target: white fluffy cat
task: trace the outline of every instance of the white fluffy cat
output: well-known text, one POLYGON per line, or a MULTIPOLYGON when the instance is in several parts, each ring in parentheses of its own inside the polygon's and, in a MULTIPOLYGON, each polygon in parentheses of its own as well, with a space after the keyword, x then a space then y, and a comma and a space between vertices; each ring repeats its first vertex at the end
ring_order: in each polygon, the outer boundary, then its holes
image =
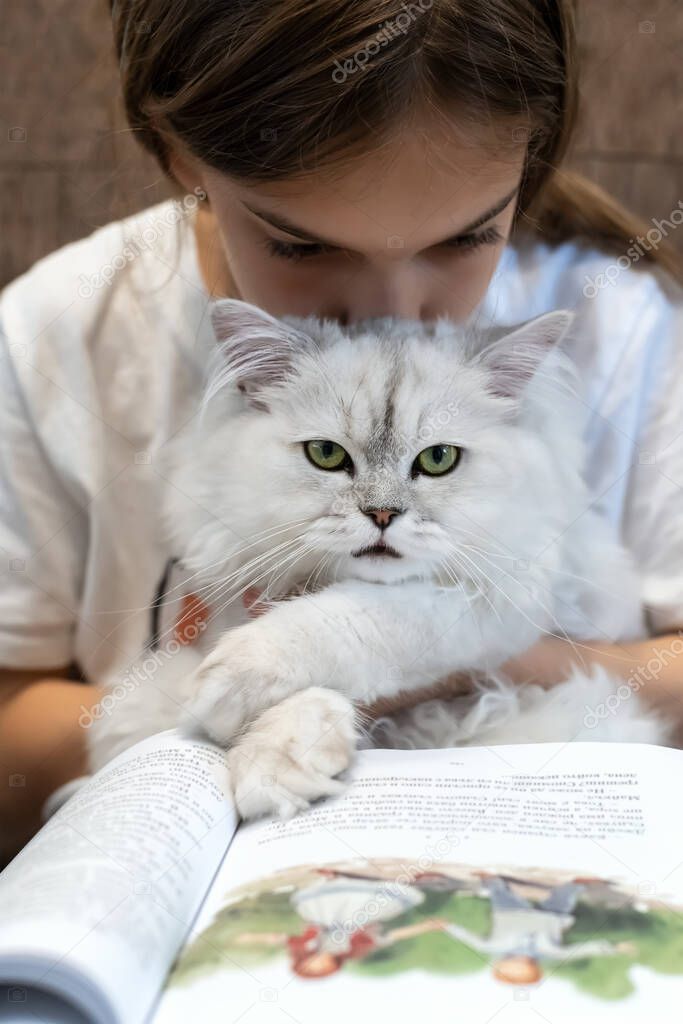
POLYGON ((359 741, 396 746, 438 746, 588 739, 663 742, 667 727, 633 695, 591 730, 583 720, 623 682, 602 670, 580 673, 552 689, 511 685, 496 670, 509 658, 526 650, 545 633, 601 642, 645 636, 635 576, 624 551, 593 507, 583 479, 583 408, 572 369, 559 344, 572 324, 568 312, 550 313, 515 329, 477 334, 442 319, 433 324, 378 319, 347 328, 312 318, 279 320, 246 303, 224 299, 214 306, 213 322, 220 344, 201 412, 169 452, 169 526, 192 588, 212 604, 212 621, 196 648, 183 649, 155 676, 95 722, 89 733, 92 769, 145 735, 180 723, 228 748, 237 800, 244 817, 271 811, 287 814, 344 785, 335 777, 346 768, 359 741), (488 679, 469 697, 430 702, 381 722, 371 735, 360 732, 356 706, 421 688, 461 670, 488 679), (226 615, 244 588, 256 584, 273 603, 265 615, 226 630, 226 615))

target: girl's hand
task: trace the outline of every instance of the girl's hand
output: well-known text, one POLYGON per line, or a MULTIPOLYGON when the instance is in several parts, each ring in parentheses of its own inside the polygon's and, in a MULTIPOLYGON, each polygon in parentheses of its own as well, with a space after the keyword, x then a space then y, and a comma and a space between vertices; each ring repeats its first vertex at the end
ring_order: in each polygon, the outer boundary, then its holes
MULTIPOLYGON (((262 592, 260 588, 253 586, 246 589, 242 595, 242 602, 250 618, 256 618, 268 611, 273 602, 261 602, 260 599, 262 592)), ((278 600, 284 601, 301 595, 301 591, 295 588, 278 600)))
POLYGON ((263 614, 268 610, 268 606, 260 603, 259 598, 262 591, 257 587, 252 586, 246 589, 242 595, 242 602, 250 618, 255 618, 263 614))

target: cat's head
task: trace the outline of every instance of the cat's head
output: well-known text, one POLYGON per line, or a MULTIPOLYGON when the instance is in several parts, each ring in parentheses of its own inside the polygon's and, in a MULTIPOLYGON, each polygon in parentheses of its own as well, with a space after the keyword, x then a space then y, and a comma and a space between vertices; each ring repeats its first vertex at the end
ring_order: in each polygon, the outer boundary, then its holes
POLYGON ((178 486, 206 513, 189 540, 189 564, 220 563, 222 553, 253 559, 253 581, 263 586, 278 573, 289 583, 320 571, 326 579, 351 577, 388 582, 416 576, 447 578, 487 574, 485 559, 502 546, 517 552, 519 535, 539 530, 538 517, 553 517, 563 474, 576 460, 570 437, 564 452, 552 452, 553 374, 546 359, 572 320, 568 312, 551 313, 511 330, 480 335, 445 320, 430 324, 382 319, 343 328, 333 321, 277 319, 246 303, 223 299, 214 306, 213 321, 219 345, 200 420, 194 432, 178 486))

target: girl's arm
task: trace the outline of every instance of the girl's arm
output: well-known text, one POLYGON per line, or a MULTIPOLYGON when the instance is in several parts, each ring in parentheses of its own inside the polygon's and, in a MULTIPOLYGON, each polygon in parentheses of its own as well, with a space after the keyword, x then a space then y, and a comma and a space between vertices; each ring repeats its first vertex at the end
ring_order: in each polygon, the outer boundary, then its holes
MULTIPOLYGON (((565 640, 551 637, 544 638, 523 654, 506 663, 502 669, 517 683, 531 682, 546 687, 562 682, 574 667, 585 669, 597 663, 622 679, 633 693, 638 693, 645 701, 669 715, 680 725, 683 741, 683 637, 676 632, 654 638, 626 644, 603 644, 595 642, 573 644, 565 640)), ((456 674, 448 677, 433 687, 405 696, 400 695, 392 701, 379 702, 366 709, 372 717, 409 707, 434 697, 453 697, 467 688, 467 678, 456 674)))
MULTIPOLYGON (((547 687, 563 681, 573 667, 585 668, 598 664, 622 679, 631 692, 638 695, 652 707, 659 709, 675 722, 683 741, 683 638, 680 633, 671 633, 631 643, 611 644, 589 642, 586 646, 572 644, 565 640, 554 638, 545 638, 520 657, 513 659, 503 667, 516 682, 531 681, 547 687)), ((628 699, 628 694, 624 689, 623 698, 628 699)))
POLYGON ((84 732, 79 722, 84 706, 89 708, 101 698, 103 691, 95 686, 68 680, 69 668, 31 671, 0 669, 0 865, 15 855, 42 824, 41 810, 47 797, 62 784, 87 772, 84 732))

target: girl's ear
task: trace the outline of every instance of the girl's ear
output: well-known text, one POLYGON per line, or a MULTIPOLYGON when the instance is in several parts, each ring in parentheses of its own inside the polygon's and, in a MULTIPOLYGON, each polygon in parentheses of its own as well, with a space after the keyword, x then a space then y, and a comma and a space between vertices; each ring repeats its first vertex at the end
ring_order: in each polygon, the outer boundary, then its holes
POLYGON ((574 314, 567 310, 559 310, 542 315, 505 332, 502 336, 497 331, 497 338, 481 351, 479 359, 492 373, 492 382, 495 393, 503 397, 517 398, 532 378, 551 349, 559 343, 568 331, 574 319, 574 314))
POLYGON ((218 391, 228 385, 236 385, 245 395, 251 405, 267 411, 268 407, 260 394, 262 390, 291 376, 293 369, 293 356, 311 342, 300 332, 255 306, 239 300, 219 300, 213 305, 211 317, 220 352, 219 369, 210 382, 205 403, 218 391))

